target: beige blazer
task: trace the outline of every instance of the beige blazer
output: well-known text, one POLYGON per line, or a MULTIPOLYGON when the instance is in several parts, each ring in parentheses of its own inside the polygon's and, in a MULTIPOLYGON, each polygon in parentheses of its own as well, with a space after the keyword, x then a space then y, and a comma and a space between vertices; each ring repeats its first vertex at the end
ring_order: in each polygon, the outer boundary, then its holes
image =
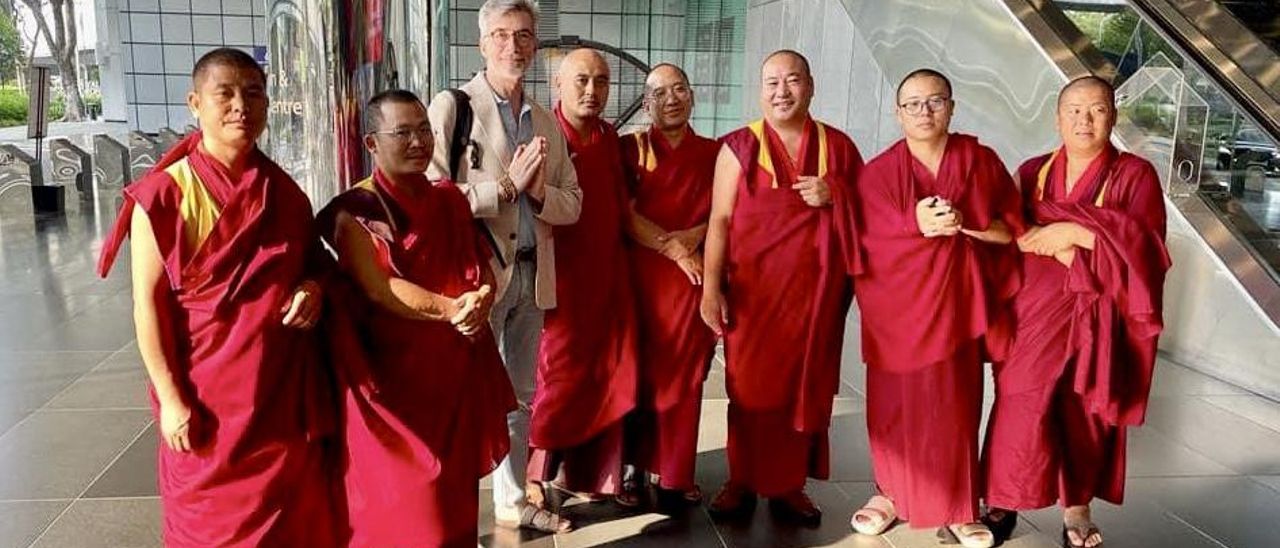
MULTIPOLYGON (((482 72, 460 88, 469 95, 473 114, 471 138, 481 149, 479 168, 470 168, 470 150, 463 154, 456 182, 468 198, 474 216, 485 222, 501 255, 501 263, 495 258, 491 261, 497 281, 497 299, 501 298, 510 283, 514 266, 519 217, 517 204, 500 200, 498 180, 506 173, 514 151, 509 147, 493 92, 482 72)), ((581 211, 582 194, 565 140, 552 113, 531 101, 533 133, 548 140, 548 155, 545 165, 545 197, 541 211, 535 216, 536 260, 535 303, 543 310, 556 307, 556 292, 554 247, 552 226, 574 224, 581 211)), ((431 179, 448 178, 449 147, 455 121, 456 103, 450 92, 444 91, 432 98, 428 111, 435 139, 434 155, 427 174, 431 179)))

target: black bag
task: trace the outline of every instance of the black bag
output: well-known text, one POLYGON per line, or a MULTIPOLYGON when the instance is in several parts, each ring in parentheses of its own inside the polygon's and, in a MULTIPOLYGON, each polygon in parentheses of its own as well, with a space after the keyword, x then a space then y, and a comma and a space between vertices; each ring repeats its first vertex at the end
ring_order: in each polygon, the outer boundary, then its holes
MULTIPOLYGON (((456 105, 453 131, 450 137, 450 142, 448 163, 450 178, 457 183, 461 159, 468 149, 471 149, 470 168, 479 168, 480 151, 478 145, 470 139, 474 118, 469 95, 460 89, 454 88, 446 90, 453 96, 456 105)), ((482 219, 474 219, 476 228, 488 243, 494 256, 502 268, 506 268, 507 264, 492 233, 482 219)))

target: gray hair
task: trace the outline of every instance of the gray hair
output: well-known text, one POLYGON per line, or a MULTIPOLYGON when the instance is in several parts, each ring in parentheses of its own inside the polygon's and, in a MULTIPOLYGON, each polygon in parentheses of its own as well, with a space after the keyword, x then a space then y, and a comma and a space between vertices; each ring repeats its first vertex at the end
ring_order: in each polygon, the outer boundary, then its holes
POLYGON ((490 17, 511 12, 522 12, 528 14, 531 19, 536 33, 539 16, 539 7, 535 0, 486 0, 479 10, 478 15, 478 22, 480 33, 482 37, 488 34, 487 24, 490 17))

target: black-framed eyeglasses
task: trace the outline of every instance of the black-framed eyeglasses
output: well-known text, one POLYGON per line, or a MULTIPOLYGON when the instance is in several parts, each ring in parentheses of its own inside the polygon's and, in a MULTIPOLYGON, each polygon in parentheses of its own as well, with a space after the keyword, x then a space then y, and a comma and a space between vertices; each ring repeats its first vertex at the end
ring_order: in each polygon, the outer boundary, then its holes
POLYGON ((430 126, 421 126, 417 128, 401 127, 389 130, 370 131, 369 134, 382 135, 388 136, 395 140, 403 143, 410 142, 413 137, 417 137, 420 141, 425 142, 432 138, 432 130, 430 126))
POLYGON ((902 103, 898 105, 905 113, 912 115, 918 115, 925 111, 926 107, 929 113, 934 113, 942 111, 951 101, 950 97, 942 96, 934 96, 921 100, 913 100, 902 103))

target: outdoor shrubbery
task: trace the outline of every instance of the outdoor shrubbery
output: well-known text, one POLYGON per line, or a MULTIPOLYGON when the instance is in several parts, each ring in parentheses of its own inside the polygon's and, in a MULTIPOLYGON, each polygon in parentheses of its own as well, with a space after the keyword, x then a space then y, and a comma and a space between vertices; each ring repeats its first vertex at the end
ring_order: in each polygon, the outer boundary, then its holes
MULTIPOLYGON (((19 125, 26 125, 28 118, 27 114, 28 96, 15 87, 0 87, 0 127, 7 127, 19 125)), ((61 120, 65 109, 63 100, 60 94, 55 94, 49 109, 48 120, 61 120)), ((101 98, 97 95, 97 100, 100 104, 101 98)))

